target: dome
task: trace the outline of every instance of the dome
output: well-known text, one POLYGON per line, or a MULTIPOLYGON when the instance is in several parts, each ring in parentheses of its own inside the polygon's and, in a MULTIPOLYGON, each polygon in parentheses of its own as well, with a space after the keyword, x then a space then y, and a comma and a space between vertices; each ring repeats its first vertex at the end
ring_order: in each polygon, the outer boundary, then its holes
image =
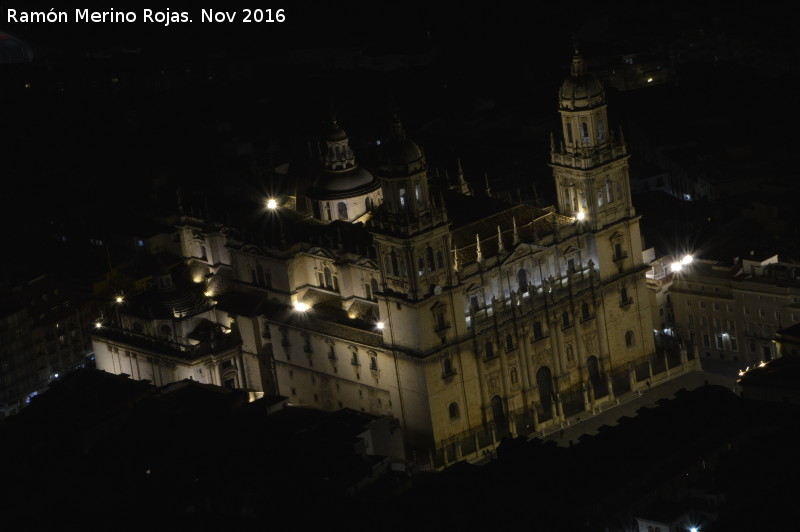
POLYGON ((335 117, 333 117, 328 127, 326 135, 326 140, 329 142, 334 142, 347 140, 348 136, 346 132, 339 126, 337 121, 335 117))
POLYGON ((313 199, 334 199, 358 196, 374 191, 379 187, 380 183, 370 172, 363 168, 356 166, 345 171, 339 172, 335 172, 325 171, 318 177, 308 196, 313 199))
POLYGON ((377 161, 379 170, 389 176, 398 175, 410 175, 424 169, 426 165, 424 154, 419 146, 413 141, 407 138, 403 126, 396 116, 393 126, 393 137, 381 146, 377 154, 377 161))
POLYGON ((586 72, 583 59, 579 52, 576 50, 572 60, 572 64, 571 75, 563 82, 559 91, 559 96, 561 108, 571 109, 596 107, 605 103, 605 93, 602 83, 592 74, 586 72))

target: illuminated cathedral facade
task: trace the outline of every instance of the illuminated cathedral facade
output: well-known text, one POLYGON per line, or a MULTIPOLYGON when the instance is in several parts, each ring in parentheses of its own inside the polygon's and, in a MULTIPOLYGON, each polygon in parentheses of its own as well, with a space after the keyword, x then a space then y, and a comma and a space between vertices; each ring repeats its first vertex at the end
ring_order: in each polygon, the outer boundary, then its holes
POLYGON ((178 230, 187 283, 184 297, 166 273, 161 278, 161 315, 134 301, 117 319, 99 324, 94 340, 98 368, 160 383, 184 378, 288 397, 292 404, 334 410, 344 407, 396 418, 417 461, 441 466, 458 459, 479 457, 506 436, 525 435, 558 425, 578 413, 593 410, 653 380, 654 344, 650 297, 646 284, 638 216, 631 201, 628 150, 621 132, 614 133, 607 117, 605 90, 575 51, 569 75, 558 94, 561 130, 551 138, 550 162, 556 186, 557 204, 546 208, 510 204, 471 189, 460 173, 457 185, 441 184, 431 174, 423 150, 409 138, 396 114, 369 168, 360 165, 343 129, 331 119, 317 172, 291 197, 265 198, 256 222, 245 228, 181 213, 178 230))

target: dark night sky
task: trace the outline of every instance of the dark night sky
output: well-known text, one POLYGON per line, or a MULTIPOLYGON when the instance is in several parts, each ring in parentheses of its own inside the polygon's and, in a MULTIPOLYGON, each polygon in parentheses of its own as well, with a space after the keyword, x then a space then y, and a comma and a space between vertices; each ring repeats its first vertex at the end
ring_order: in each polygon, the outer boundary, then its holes
MULTIPOLYGON (((25 228, 15 233, 23 240, 59 223, 104 224, 106 215, 94 210, 97 205, 147 205, 153 183, 219 182, 232 174, 224 146, 240 139, 253 140, 256 150, 273 141, 281 144, 283 155, 295 145, 302 145, 333 102, 351 134, 374 135, 376 120, 394 99, 405 113, 408 125, 431 157, 447 161, 467 152, 475 169, 496 166, 495 175, 508 171, 501 161, 521 154, 544 176, 547 144, 511 131, 507 152, 498 146, 446 145, 449 139, 424 126, 460 115, 477 99, 491 99, 502 113, 518 115, 519 127, 555 117, 555 91, 566 70, 573 32, 587 41, 587 56, 597 43, 669 40, 686 26, 712 28, 778 48, 796 48, 789 17, 751 5, 733 11, 721 2, 615 3, 613 7, 575 3, 487 4, 476 9, 429 2, 290 2, 284 24, 200 24, 199 8, 189 9, 195 23, 167 26, 138 24, 17 24, 5 22, 5 8, 0 13, 0 29, 25 40, 35 52, 32 65, 0 65, 0 99, 4 104, 0 151, 4 166, 1 222, 25 228), (440 53, 432 67, 387 73, 346 70, 330 72, 285 65, 286 54, 311 49, 319 57, 336 48, 356 47, 366 53, 423 49, 433 45, 440 53), (147 85, 163 71, 173 81, 167 91, 147 85), (117 87, 109 83, 116 76, 123 80, 117 87)), ((244 7, 219 4, 216 8, 233 11, 244 7)), ((760 112, 750 99, 752 113, 760 112)))

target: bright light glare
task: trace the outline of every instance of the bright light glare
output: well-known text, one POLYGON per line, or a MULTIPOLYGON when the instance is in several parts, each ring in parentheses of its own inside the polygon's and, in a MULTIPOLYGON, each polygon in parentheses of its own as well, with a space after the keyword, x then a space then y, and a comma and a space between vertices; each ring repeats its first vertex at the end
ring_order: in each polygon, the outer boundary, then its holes
POLYGON ((96 322, 95 324, 95 328, 101 328, 102 325, 101 322, 96 322))
POLYGON ((267 208, 271 210, 272 210, 276 209, 278 205, 276 200, 272 198, 269 198, 267 202, 267 208))
POLYGON ((297 302, 295 303, 294 304, 294 309, 299 312, 305 312, 309 310, 309 305, 305 303, 301 302, 297 302))
POLYGON ((690 530, 690 532, 698 532, 698 528, 696 527, 691 527, 690 530))
POLYGON ((583 211, 579 211, 581 212, 578 212, 576 217, 578 221, 583 221, 586 217, 585 213, 583 211))
POLYGON ((692 256, 687 254, 681 259, 680 263, 683 265, 687 265, 693 262, 693 258, 692 256))
POLYGON ((381 321, 380 321, 376 323, 376 327, 380 330, 383 330, 385 326, 385 324, 381 321))
POLYGON ((762 361, 759 363, 759 367, 763 367, 767 364, 763 361, 762 361))
POLYGON ((673 262, 670 266, 672 272, 680 272, 683 266, 684 265, 680 262, 675 261, 677 262, 673 262))
POLYGON ((116 298, 116 302, 118 303, 122 303, 123 299, 121 296, 117 296, 116 298))

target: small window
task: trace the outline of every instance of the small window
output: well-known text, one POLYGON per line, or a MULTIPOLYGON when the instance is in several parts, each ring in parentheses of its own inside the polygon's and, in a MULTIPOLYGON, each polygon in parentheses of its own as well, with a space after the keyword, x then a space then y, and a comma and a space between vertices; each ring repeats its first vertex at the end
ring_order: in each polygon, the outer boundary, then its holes
POLYGON ((588 125, 586 122, 582 122, 581 124, 582 140, 583 143, 588 143, 589 141, 589 130, 588 125))
POLYGON ((513 337, 511 334, 507 334, 506 337, 506 351, 510 351, 514 349, 514 344, 513 337))
POLYGON ((573 141, 573 139, 572 124, 568 122, 566 125, 567 135, 568 144, 572 145, 573 141))
POLYGON ((533 334, 535 339, 542 338, 543 336, 543 332, 542 325, 540 321, 537 321, 533 323, 533 334))
POLYGON ((589 319, 590 317, 590 312, 588 303, 584 302, 581 306, 581 312, 582 318, 584 321, 589 319))
POLYGON ((518 384, 518 376, 517 369, 515 368, 511 368, 510 373, 510 380, 512 385, 514 385, 518 384))
POLYGON ((570 325, 570 321, 569 314, 566 310, 562 314, 562 328, 568 328, 570 325))
POLYGON ((451 420, 457 419, 459 416, 459 408, 457 403, 456 402, 452 402, 448 407, 448 413, 451 420))
POLYGON ((451 358, 447 357, 443 359, 443 372, 445 376, 453 375, 453 370, 451 358))
POLYGON ((627 347, 632 347, 634 344, 634 336, 633 331, 628 330, 625 334, 625 343, 627 347))
POLYGON ((626 287, 622 287, 620 292, 621 298, 621 302, 622 304, 626 304, 630 302, 629 295, 626 287))

